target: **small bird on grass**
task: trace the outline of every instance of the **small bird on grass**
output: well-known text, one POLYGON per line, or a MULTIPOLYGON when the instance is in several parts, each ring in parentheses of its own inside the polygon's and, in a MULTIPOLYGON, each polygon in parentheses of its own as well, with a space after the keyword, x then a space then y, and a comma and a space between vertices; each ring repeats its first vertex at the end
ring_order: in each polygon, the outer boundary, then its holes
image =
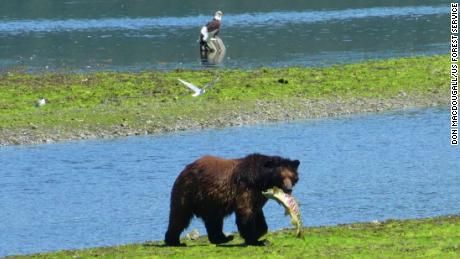
POLYGON ((193 84, 178 78, 179 81, 193 91, 194 91, 193 97, 196 97, 204 94, 206 90, 206 88, 209 88, 213 86, 219 79, 219 77, 218 77, 211 82, 205 85, 204 85, 202 89, 193 84))
POLYGON ((39 107, 43 106, 48 103, 48 100, 44 98, 40 98, 40 99, 36 101, 36 106, 39 107))

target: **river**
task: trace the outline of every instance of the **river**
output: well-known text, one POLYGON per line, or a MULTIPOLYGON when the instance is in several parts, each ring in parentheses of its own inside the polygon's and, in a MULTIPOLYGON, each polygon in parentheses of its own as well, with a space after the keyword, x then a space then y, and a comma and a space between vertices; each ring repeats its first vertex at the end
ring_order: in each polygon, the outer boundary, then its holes
MULTIPOLYGON (((313 226, 377 220, 426 217, 460 213, 460 195, 459 152, 450 146, 448 109, 431 108, 313 120, 289 123, 280 123, 152 136, 132 137, 109 140, 80 141, 41 145, 8 146, 0 149, 0 256, 65 249, 112 245, 162 239, 167 226, 170 192, 173 182, 185 165, 205 154, 234 158, 254 152, 278 155, 301 160, 300 179, 292 194, 300 201, 304 225, 313 226)), ((270 231, 290 226, 282 207, 271 200, 264 209, 270 231)), ((233 216, 225 221, 225 232, 236 231, 233 216)), ((198 228, 202 234, 206 233, 202 223, 195 219, 189 229, 198 228)))
POLYGON ((419 55, 448 54, 450 1, 363 1, 359 0, 342 2, 334 1, 281 1, 271 0, 241 1, 193 1, 185 3, 180 0, 161 1, 157 0, 117 1, 73 0, 62 1, 52 0, 33 1, 17 0, 0 2, 0 71, 28 71, 89 72, 98 70, 130 71, 184 69, 199 69, 207 65, 201 61, 196 40, 201 26, 211 19, 217 9, 224 11, 222 30, 220 35, 228 49, 218 67, 233 68, 300 66, 324 66, 342 63, 351 63, 364 60, 419 55))

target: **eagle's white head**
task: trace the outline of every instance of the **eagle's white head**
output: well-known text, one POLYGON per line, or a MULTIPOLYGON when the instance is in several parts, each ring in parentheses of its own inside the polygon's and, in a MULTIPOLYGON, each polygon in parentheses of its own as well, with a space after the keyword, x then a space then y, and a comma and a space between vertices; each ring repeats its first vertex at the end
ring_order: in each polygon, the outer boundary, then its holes
POLYGON ((221 11, 217 11, 215 14, 214 19, 219 20, 219 22, 222 18, 223 12, 221 11))

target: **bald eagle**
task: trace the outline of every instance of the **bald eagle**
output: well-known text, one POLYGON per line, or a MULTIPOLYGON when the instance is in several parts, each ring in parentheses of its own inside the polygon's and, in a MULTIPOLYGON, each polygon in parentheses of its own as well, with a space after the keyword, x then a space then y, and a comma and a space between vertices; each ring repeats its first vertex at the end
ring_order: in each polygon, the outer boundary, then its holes
POLYGON ((223 12, 219 11, 218 10, 215 14, 214 18, 204 26, 202 28, 200 32, 200 37, 199 41, 200 45, 200 50, 204 51, 211 50, 213 49, 208 46, 208 41, 210 40, 219 33, 220 29, 223 12))

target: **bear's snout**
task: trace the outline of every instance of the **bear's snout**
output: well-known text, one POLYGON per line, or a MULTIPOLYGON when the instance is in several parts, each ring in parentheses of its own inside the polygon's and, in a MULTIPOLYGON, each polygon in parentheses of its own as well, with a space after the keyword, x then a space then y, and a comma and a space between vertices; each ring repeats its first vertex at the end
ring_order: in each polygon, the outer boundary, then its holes
POLYGON ((283 181, 283 184, 282 189, 285 193, 290 194, 292 193, 293 186, 292 182, 289 178, 285 178, 283 181))
POLYGON ((289 188, 283 188, 283 192, 287 193, 288 194, 292 194, 292 188, 287 189, 289 188))

